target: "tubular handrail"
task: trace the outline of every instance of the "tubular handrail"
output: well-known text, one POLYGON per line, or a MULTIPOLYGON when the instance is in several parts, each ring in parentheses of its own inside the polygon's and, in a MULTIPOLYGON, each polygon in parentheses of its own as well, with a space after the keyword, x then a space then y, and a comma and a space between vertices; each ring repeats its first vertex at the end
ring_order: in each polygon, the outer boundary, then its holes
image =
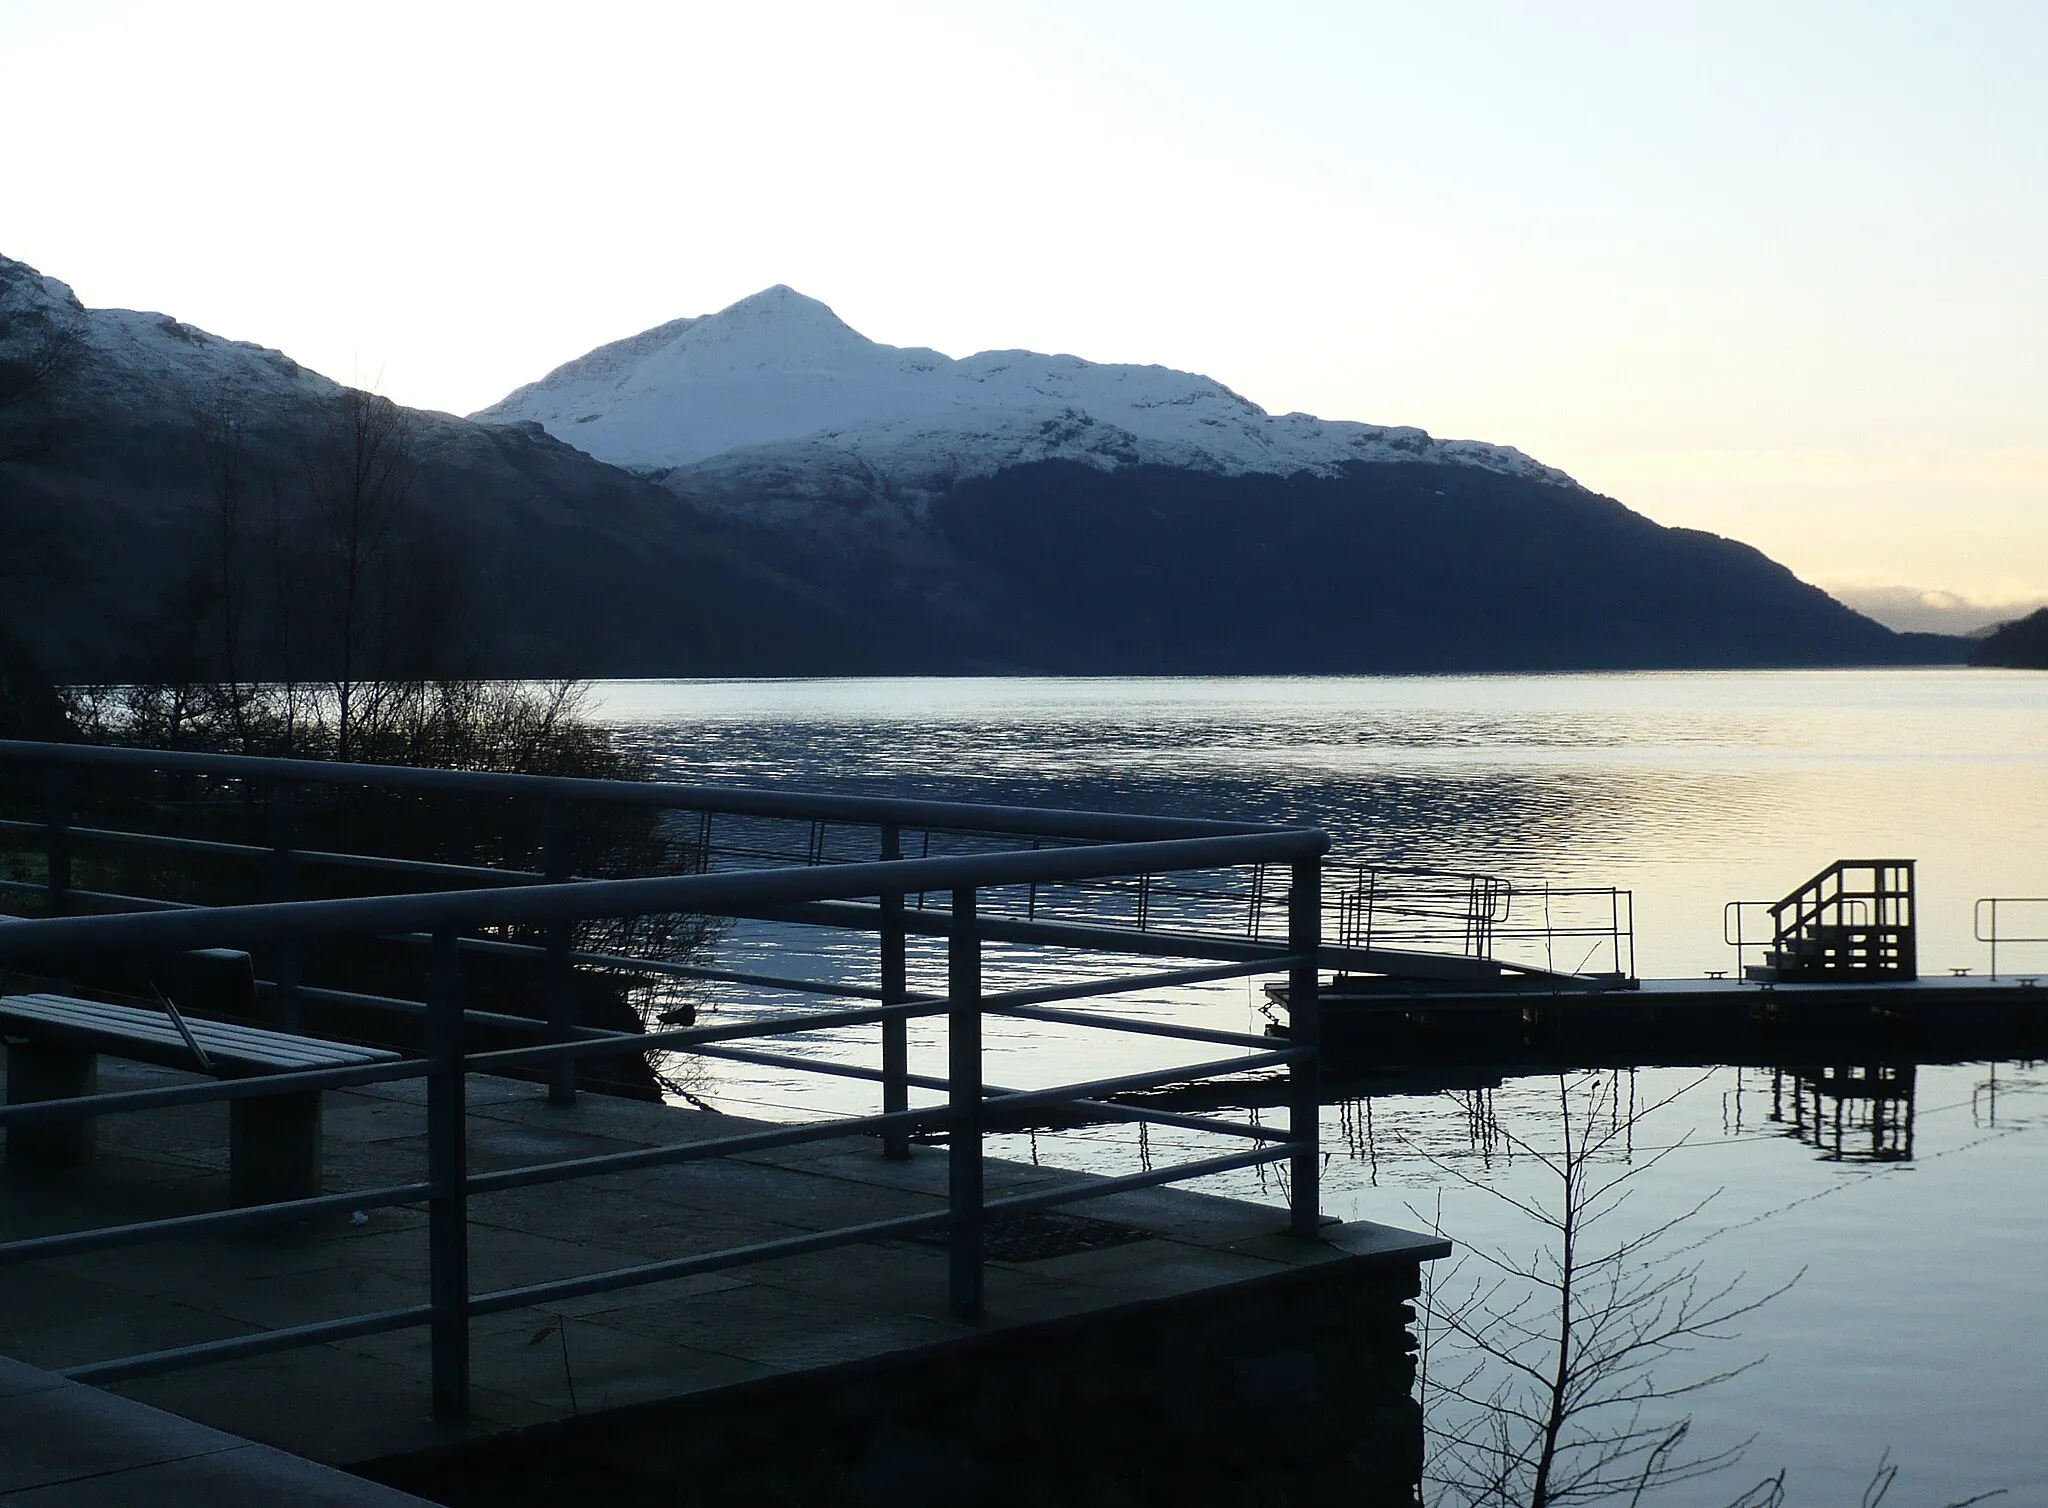
POLYGON ((99 951, 142 952, 259 945, 288 940, 671 913, 731 914, 748 909, 906 892, 1094 878, 1142 869, 1165 872, 1265 861, 1319 859, 1330 843, 1318 830, 1267 830, 1249 834, 804 868, 605 880, 404 895, 268 903, 90 917, 51 917, 0 928, 0 963, 20 963, 99 951))
MULTIPOLYGON (((951 1307, 963 1317, 980 1311, 984 1225, 993 1212, 1053 1207, 1110 1193, 1286 1160, 1292 1231, 1313 1239, 1320 1217, 1318 974, 1326 835, 1313 829, 924 802, 418 770, 0 742, 0 759, 48 766, 50 821, 0 823, 0 831, 46 837, 50 915, 0 921, 0 965, 37 968, 63 959, 144 957, 216 948, 275 950, 275 977, 257 982, 272 1003, 307 1001, 399 1012, 425 1027, 425 1057, 0 1106, 0 1127, 414 1079, 426 1081, 427 1177, 422 1181, 0 1243, 0 1264, 397 1203, 428 1206, 429 1302, 78 1366, 69 1375, 100 1382, 423 1324, 431 1327, 435 1412, 458 1418, 468 1409, 468 1321, 476 1314, 925 1229, 948 1232, 951 1307), (947 1136, 946 1209, 486 1293, 469 1292, 465 1256, 470 1196, 759 1148, 878 1135, 885 1155, 906 1155, 911 1135, 947 1136), (478 790, 878 826, 880 858, 831 856, 816 825, 807 862, 621 879, 590 879, 343 854, 293 854, 289 844, 290 791, 326 779, 450 796, 478 790), (550 1099, 579 1060, 631 1050, 693 1053, 882 1084, 882 1113, 766 1128, 700 1141, 469 1175, 464 1134, 468 1075, 533 1070, 547 1075, 550 1099), (465 946, 522 956, 555 993, 576 969, 673 971, 855 1000, 641 1033, 579 1026, 551 1000, 544 1021, 466 1007, 461 995, 465 946), (165 855, 310 858, 471 885, 458 889, 213 906, 72 888, 69 844, 149 840, 165 855), (648 916, 768 917, 874 933, 881 944, 878 990, 572 948, 568 923, 648 916), (980 1166, 991 1117, 1108 1118, 1232 1137, 1238 1150, 1020 1197, 988 1198, 980 1166), (57 770, 70 764, 175 771, 272 782, 275 847, 69 828, 69 793, 57 770), (1005 1089, 982 1076, 983 1023, 1004 1016, 1212 1045, 1233 1055, 1045 1088, 1005 1089), (1056 1005, 1100 996, 1285 971, 1294 1002, 1289 1041, 1056 1005), (1263 942, 1199 930, 1217 913, 1191 910, 1185 932, 1144 931, 1156 877, 1250 869, 1261 894, 1265 865, 1285 866, 1285 940, 1263 942), (348 938, 419 940, 433 950, 424 1001, 299 982, 297 943, 348 938), (1115 1095, 1275 1068, 1288 1076, 1285 1129, 1118 1103, 1115 1095), (1182 959, 1181 966, 988 991, 980 967, 983 940, 1182 959), (1138 924, 1040 919, 1036 887, 1092 882, 1138 889, 1138 924), (880 1028, 882 1068, 768 1050, 759 1039, 880 1028), (901 824, 1069 841, 902 858, 901 824), (902 1032, 912 1018, 944 1018, 948 1060, 944 1076, 909 1073, 902 1032), (945 939, 944 993, 909 992, 903 942, 914 933, 945 939), (977 896, 1030 889, 1034 906, 1001 916, 977 911, 977 896), (547 1035, 531 1045, 469 1044, 465 1032, 514 1028, 547 1035), (60 914, 86 899, 136 908, 107 914, 60 914), (461 934, 512 927, 548 943, 461 934), (907 897, 950 896, 951 905, 912 912, 907 897), (911 1088, 944 1100, 912 1108, 911 1088)), ((1236 898, 1197 879, 1187 893, 1234 906, 1236 898)))
POLYGON ((2006 897, 1981 897, 1976 900, 1973 909, 1973 936, 1976 941, 1988 944, 1990 952, 1989 978, 1998 979, 1998 949, 2000 944, 2035 944, 2048 943, 2048 933, 2032 935, 2001 934, 1999 930, 1998 913, 2000 906, 2033 906, 2048 907, 2048 896, 2010 896, 2006 897), (1990 927, 1986 931, 1986 917, 1990 927))
POLYGON ((1270 824, 896 798, 493 772, 436 770, 410 767, 0 739, 0 761, 190 773, 269 782, 350 785, 427 794, 491 794, 560 801, 681 808, 702 812, 861 824, 968 829, 982 832, 1109 841, 1231 836, 1279 831, 1270 824))
MULTIPOLYGON (((1774 902, 1769 900, 1731 900, 1724 904, 1723 926, 1724 944, 1737 950, 1737 978, 1743 977, 1746 950, 1752 947, 1766 947, 1766 940, 1762 937, 1752 939, 1747 936, 1743 920, 1745 911, 1761 910, 1769 915, 1774 902)), ((1775 924, 1771 930, 1775 936, 1775 924)))

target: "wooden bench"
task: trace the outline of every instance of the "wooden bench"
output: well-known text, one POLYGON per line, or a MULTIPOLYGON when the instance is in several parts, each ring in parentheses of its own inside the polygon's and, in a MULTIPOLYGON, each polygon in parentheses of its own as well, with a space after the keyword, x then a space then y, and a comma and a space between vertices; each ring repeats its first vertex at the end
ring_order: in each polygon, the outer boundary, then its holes
MULTIPOLYGON (((58 994, 38 993, 0 997, 0 1036, 7 1040, 7 1102, 13 1105, 95 1093, 100 1054, 230 1078, 394 1061, 398 1053, 330 1042, 237 1023, 175 1017, 166 1011, 96 1002, 58 994)), ((308 1197, 319 1191, 322 1092, 286 1089, 279 1093, 230 1100, 229 1147, 231 1203, 242 1206, 308 1197)), ((10 1168, 77 1167, 93 1153, 94 1120, 82 1119, 8 1128, 5 1161, 10 1168)))

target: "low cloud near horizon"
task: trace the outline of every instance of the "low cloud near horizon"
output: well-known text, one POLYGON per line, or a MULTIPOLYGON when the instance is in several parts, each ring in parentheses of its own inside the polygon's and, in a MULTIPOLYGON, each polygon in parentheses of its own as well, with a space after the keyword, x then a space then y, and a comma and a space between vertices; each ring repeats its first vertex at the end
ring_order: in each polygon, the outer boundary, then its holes
POLYGON ((2034 598, 2006 601, 1976 600, 1951 591, 1903 586, 1833 586, 1826 588, 1836 599, 1897 631, 1970 635, 2023 616, 2048 604, 2048 599, 2034 598))

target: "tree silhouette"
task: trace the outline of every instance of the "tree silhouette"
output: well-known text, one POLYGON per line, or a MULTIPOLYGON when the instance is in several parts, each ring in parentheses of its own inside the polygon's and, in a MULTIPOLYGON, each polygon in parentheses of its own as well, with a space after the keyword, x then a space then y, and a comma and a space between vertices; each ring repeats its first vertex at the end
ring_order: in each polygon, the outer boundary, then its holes
POLYGON ((325 644, 322 648, 336 707, 336 757, 346 763, 353 757, 360 691, 373 663, 406 651, 383 634, 399 615, 393 585, 416 469, 416 435, 412 413, 384 398, 352 387, 314 407, 301 443, 302 472, 310 507, 316 567, 313 579, 322 599, 325 644))
POLYGON ((1449 1501, 1490 1508, 1530 1508, 1614 1500, 1635 1503, 1654 1490, 1724 1469, 1739 1460, 1747 1441, 1716 1449, 1695 1448, 1684 1398, 1742 1374, 1762 1357, 1725 1367, 1688 1365, 1696 1348, 1734 1336, 1733 1324, 1785 1290, 1746 1295, 1741 1274, 1719 1285, 1707 1281, 1701 1262, 1671 1249, 1671 1238, 1711 1202, 1711 1194, 1677 1214, 1632 1232, 1620 1217, 1638 1180, 1684 1144, 1682 1139, 1645 1156, 1634 1155, 1634 1128, 1693 1086, 1639 1104, 1632 1074, 1592 1072, 1558 1078, 1554 1144, 1490 1120, 1486 1133, 1505 1155, 1533 1160, 1547 1175, 1542 1193, 1523 1195, 1481 1180, 1432 1150, 1409 1145, 1441 1172, 1504 1202, 1532 1222, 1543 1242, 1527 1257, 1500 1246, 1468 1246, 1458 1268, 1426 1289, 1422 1394, 1431 1436, 1426 1474, 1449 1501))

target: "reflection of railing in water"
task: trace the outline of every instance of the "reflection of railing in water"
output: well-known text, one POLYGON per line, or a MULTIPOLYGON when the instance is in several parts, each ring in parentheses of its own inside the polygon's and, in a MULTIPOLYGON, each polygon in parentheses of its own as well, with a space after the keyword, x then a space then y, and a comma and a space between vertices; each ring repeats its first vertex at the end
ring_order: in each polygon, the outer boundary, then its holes
POLYGON ((1976 900, 1973 915, 1973 932, 1976 941, 1988 944, 1990 952, 1989 975, 1993 980, 1999 977, 1998 951, 2001 946, 2048 944, 2048 897, 1984 897, 1976 900), (2000 931, 2000 911, 2002 907, 2010 914, 2017 909, 2024 918, 2018 925, 2033 928, 2031 934, 2000 931))
POLYGON ((1771 1121, 1789 1125, 1793 1136, 1835 1161, 1882 1162, 1913 1160, 1916 1065, 1910 1064, 1773 1069, 1771 1121))
POLYGON ((2009 1094, 2016 1090, 2021 1096, 2023 1105, 2030 1103, 2037 1107, 2040 1082, 2035 1072, 2042 1065, 2034 1059, 2018 1059, 2002 1065, 1994 1060, 1987 1065, 1987 1076, 1972 1085, 1971 1110, 1973 1123, 1981 1128, 2000 1129, 1999 1102, 2002 1089, 2009 1094), (2000 1066, 2019 1071, 2017 1079, 2008 1084, 2000 1080, 2000 1066))

